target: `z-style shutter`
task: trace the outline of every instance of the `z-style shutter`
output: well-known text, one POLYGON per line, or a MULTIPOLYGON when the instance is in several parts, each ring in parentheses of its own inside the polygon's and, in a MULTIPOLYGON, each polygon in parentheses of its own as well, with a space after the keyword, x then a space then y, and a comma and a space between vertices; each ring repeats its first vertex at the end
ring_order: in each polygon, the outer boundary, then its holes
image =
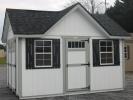
POLYGON ((119 40, 113 40, 114 46, 114 65, 120 65, 120 58, 119 45, 119 40))
POLYGON ((56 68, 60 68, 60 39, 53 39, 52 43, 53 41, 53 48, 52 46, 53 50, 52 49, 53 53, 52 51, 53 55, 53 67, 56 68))
POLYGON ((30 69, 34 68, 34 39, 32 38, 27 38, 26 41, 26 69, 30 69))
POLYGON ((97 39, 93 39, 93 66, 96 67, 94 66, 99 66, 100 64, 99 50, 99 40, 97 39))

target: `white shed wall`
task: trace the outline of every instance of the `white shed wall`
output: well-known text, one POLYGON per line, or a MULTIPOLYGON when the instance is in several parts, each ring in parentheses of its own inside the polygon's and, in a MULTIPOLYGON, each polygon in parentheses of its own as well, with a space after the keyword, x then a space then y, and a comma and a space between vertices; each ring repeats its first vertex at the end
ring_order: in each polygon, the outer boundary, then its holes
POLYGON ((122 67, 120 66, 108 66, 100 67, 100 65, 98 69, 98 67, 94 67, 91 71, 92 71, 91 74, 92 72, 91 77, 92 75, 91 80, 92 78, 91 83, 92 83, 91 86, 91 90, 101 90, 116 89, 123 88, 123 81, 122 77, 123 79, 122 74, 122 67))
POLYGON ((75 10, 70 12, 66 15, 51 28, 49 28, 51 29, 47 31, 44 35, 48 35, 49 37, 49 35, 64 36, 106 36, 106 34, 104 30, 100 27, 98 26, 100 25, 96 24, 94 20, 89 16, 86 17, 85 13, 81 13, 79 9, 75 10))
MULTIPOLYGON (((21 46, 22 44, 22 96, 29 96, 44 95, 55 94, 59 94, 63 92, 63 69, 61 65, 61 68, 57 69, 28 69, 27 71, 25 64, 26 66, 26 63, 25 58, 26 60, 25 51, 25 39, 22 39, 21 46)), ((62 44, 61 45, 62 47, 62 44)), ((62 57, 61 58, 62 60, 62 57)))
MULTIPOLYGON (((93 58, 91 60, 91 66, 90 64, 91 72, 91 83, 90 87, 91 91, 95 91, 99 90, 100 91, 105 90, 103 91, 113 89, 115 89, 113 90, 118 89, 123 89, 124 87, 124 82, 123 78, 124 80, 123 65, 124 67, 123 62, 124 62, 123 57, 123 42, 124 41, 120 40, 120 66, 103 66, 103 67, 101 66, 93 67, 93 58)), ((92 49, 91 50, 90 48, 91 52, 92 52, 90 56, 93 57, 93 52, 92 49)), ((92 39, 91 38, 90 43, 92 43, 92 39)), ((90 47, 92 48, 92 46, 90 47)))
MULTIPOLYGON (((9 84, 8 82, 9 86, 10 88, 11 86, 11 76, 12 78, 11 74, 12 76, 11 71, 11 66, 8 65, 8 80, 9 84)), ((12 53, 8 52, 8 59, 7 63, 11 63, 11 54, 12 53)))
POLYGON ((11 25, 9 25, 8 34, 7 36, 7 40, 9 40, 13 38, 14 38, 14 34, 12 30, 11 25))
POLYGON ((8 83, 10 88, 14 91, 16 88, 16 66, 15 68, 16 62, 16 58, 15 54, 16 56, 15 47, 16 49, 15 41, 13 40, 8 40, 7 46, 8 44, 8 50, 6 51, 8 51, 7 55, 8 53, 7 57, 8 57, 7 61, 8 65, 7 64, 7 69, 8 75, 7 73, 8 77, 8 83))
POLYGON ((14 67, 13 66, 11 72, 12 70, 11 74, 12 73, 11 77, 12 76, 11 80, 12 84, 12 89, 15 90, 16 88, 16 78, 15 80, 16 76, 16 68, 14 67))

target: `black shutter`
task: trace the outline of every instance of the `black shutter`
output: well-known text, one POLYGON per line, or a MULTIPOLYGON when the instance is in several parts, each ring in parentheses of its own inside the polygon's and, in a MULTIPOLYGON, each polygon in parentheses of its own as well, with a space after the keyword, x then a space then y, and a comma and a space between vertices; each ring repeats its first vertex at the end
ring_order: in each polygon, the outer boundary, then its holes
MULTIPOLYGON (((100 62, 99 51, 99 40, 98 39, 94 39, 93 42, 93 66, 95 67, 96 66, 100 66, 100 62)), ((112 66, 120 65, 120 54, 119 49, 120 51, 119 46, 119 40, 113 40, 114 46, 114 64, 112 66)), ((107 66, 107 65, 106 64, 106 66, 107 66)))
POLYGON ((26 69, 30 69, 34 68, 34 39, 32 38, 26 38, 26 69))
POLYGON ((130 49, 128 44, 127 46, 127 60, 131 59, 130 58, 130 49))
POLYGON ((97 39, 93 39, 93 66, 99 66, 100 64, 99 50, 99 40, 97 39))
POLYGON ((53 39, 53 67, 56 68, 60 68, 60 39, 53 39))
POLYGON ((113 40, 114 46, 114 65, 120 65, 120 58, 119 45, 119 40, 113 40))

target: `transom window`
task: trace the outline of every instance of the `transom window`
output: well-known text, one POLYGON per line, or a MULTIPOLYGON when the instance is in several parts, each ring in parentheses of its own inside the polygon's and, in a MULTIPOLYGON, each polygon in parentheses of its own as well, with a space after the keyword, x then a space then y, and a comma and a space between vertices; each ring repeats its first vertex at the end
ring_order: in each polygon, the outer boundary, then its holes
POLYGON ((38 67, 52 67, 52 40, 35 40, 35 45, 34 50, 35 48, 34 53, 35 51, 34 55, 35 53, 35 66, 38 67))
POLYGON ((111 40, 100 40, 99 44, 100 56, 100 65, 107 65, 114 64, 114 51, 113 46, 114 48, 113 43, 113 41, 111 40))
POLYGON ((85 42, 83 41, 69 41, 68 44, 68 48, 85 48, 85 42))

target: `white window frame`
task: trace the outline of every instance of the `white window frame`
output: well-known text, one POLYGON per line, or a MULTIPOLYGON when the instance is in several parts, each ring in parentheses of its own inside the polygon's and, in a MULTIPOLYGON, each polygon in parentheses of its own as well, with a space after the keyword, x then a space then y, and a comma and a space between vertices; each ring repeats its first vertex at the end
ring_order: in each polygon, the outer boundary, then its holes
POLYGON ((67 44, 67 48, 70 50, 72 50, 75 49, 73 50, 77 49, 75 50, 80 49, 85 49, 85 41, 75 40, 76 41, 68 41, 67 44), (71 47, 72 46, 72 42, 74 42, 74 47, 69 48, 69 44, 68 46, 69 42, 71 43, 71 47), (75 47, 75 43, 78 42, 78 47, 75 47), (79 41, 81 43, 81 47, 79 47, 79 41), (84 48, 82 44, 82 43, 84 43, 84 48))
POLYGON ((45 67, 43 68, 47 67, 45 68, 51 68, 53 65, 53 47, 52 40, 35 40, 34 43, 34 64, 36 68, 43 67, 41 68, 45 67), (36 65, 36 54, 51 54, 51 65, 44 65, 40 66, 36 65), (44 53, 46 52, 41 53, 37 53, 36 51, 36 47, 51 47, 51 52, 49 53, 44 53), (51 46, 43 46, 45 45, 41 46, 36 46, 36 41, 44 41, 42 42, 46 41, 50 41, 51 42, 51 46))
MULTIPOLYGON (((110 65, 114 64, 114 47, 113 40, 100 40, 99 43, 99 53, 100 61, 100 65, 110 65), (112 55, 112 63, 109 63, 105 62, 107 63, 102 63, 101 60, 102 60, 101 55, 103 53, 111 53, 112 55), (112 46, 107 46, 106 44, 106 47, 112 47, 112 51, 110 52, 106 51, 106 52, 101 51, 101 47, 103 46, 100 46, 101 41, 102 42, 112 42, 112 46)), ((103 47, 105 47, 104 45, 103 47)))

